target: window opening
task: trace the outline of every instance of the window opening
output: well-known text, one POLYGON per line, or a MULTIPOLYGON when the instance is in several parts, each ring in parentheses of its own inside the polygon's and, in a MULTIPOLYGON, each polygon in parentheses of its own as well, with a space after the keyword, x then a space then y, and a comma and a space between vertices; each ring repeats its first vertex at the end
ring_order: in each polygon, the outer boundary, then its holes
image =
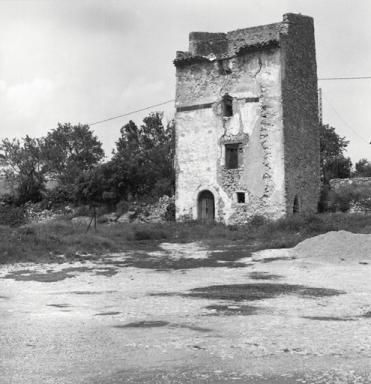
POLYGON ((225 117, 229 117, 233 116, 233 100, 231 96, 227 94, 226 93, 223 97, 222 101, 223 109, 223 116, 225 117))
POLYGON ((299 213, 300 209, 299 208, 299 200, 297 194, 294 199, 293 208, 293 213, 295 214, 299 213))
POLYGON ((245 193, 243 192, 237 192, 237 202, 240 203, 245 203, 245 193))
POLYGON ((225 163, 226 169, 234 169, 239 168, 242 164, 242 158, 243 150, 242 143, 235 143, 233 144, 226 144, 225 147, 225 163))

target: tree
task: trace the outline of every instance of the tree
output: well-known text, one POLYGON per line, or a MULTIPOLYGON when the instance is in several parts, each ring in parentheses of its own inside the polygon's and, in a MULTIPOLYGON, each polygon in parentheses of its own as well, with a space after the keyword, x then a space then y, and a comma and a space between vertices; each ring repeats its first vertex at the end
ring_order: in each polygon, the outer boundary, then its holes
POLYGON ((102 144, 90 129, 89 125, 72 125, 69 123, 62 124, 58 122, 58 127, 47 134, 42 148, 45 161, 45 166, 48 173, 57 179, 60 185, 69 185, 74 183, 77 178, 81 173, 90 169, 99 163, 104 156, 104 152, 102 148, 102 144))
POLYGON ((350 177, 352 164, 350 158, 343 155, 349 143, 345 138, 340 136, 335 132, 335 128, 328 125, 320 125, 320 155, 321 177, 323 183, 328 184, 330 179, 335 178, 345 178, 350 177))
POLYGON ((96 167, 84 172, 78 178, 76 182, 75 195, 75 200, 79 203, 96 205, 105 204, 112 204, 118 201, 115 191, 115 186, 113 178, 115 171, 112 167, 112 163, 108 162, 107 163, 101 164, 96 167))
POLYGON ((0 147, 3 153, 3 156, 8 166, 5 172, 6 179, 15 193, 17 201, 20 204, 30 201, 36 202, 41 200, 45 186, 45 171, 43 166, 44 162, 42 154, 43 139, 37 139, 27 136, 20 140, 15 139, 11 140, 7 139, 2 140, 0 147))
POLYGON ((354 176, 359 177, 371 177, 371 164, 367 159, 363 158, 362 157, 355 165, 355 169, 354 176))
POLYGON ((175 145, 174 123, 170 122, 166 128, 163 123, 163 114, 158 112, 151 114, 143 119, 143 123, 139 128, 132 120, 120 129, 121 136, 116 143, 116 148, 111 162, 112 168, 116 170, 114 177, 118 193, 126 197, 131 196, 135 198, 141 198, 151 196, 155 198, 165 194, 170 195, 174 193, 175 175, 173 163, 174 159, 175 145))

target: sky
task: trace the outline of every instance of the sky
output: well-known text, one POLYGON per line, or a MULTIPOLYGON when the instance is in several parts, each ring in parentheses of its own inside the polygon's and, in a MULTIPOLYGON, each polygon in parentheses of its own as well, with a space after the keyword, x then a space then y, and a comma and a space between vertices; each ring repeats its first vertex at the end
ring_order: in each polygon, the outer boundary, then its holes
MULTIPOLYGON (((92 123, 173 99, 175 95, 175 68, 173 62, 176 50, 188 50, 188 34, 192 31, 222 32, 281 21, 284 13, 300 13, 314 17, 318 74, 318 78, 337 77, 371 76, 371 1, 367 0, 230 0, 119 0, 0 0, 0 138, 40 137, 57 126, 57 122, 92 123)), ((371 159, 371 78, 362 80, 318 81, 323 93, 323 122, 334 126, 338 134, 350 140, 347 154, 354 163, 363 157, 371 159)), ((103 143, 107 155, 109 156, 120 134, 119 129, 131 119, 138 123, 151 111, 164 111, 166 120, 170 120, 174 111, 174 102, 163 106, 93 126, 94 132, 103 143)))

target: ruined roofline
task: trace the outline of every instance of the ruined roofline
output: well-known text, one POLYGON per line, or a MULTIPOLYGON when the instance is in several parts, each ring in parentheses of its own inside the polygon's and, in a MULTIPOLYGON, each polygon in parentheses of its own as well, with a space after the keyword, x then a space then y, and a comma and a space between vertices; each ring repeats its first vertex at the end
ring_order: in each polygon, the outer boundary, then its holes
POLYGON ((259 50, 279 47, 281 36, 287 33, 289 24, 304 23, 309 23, 313 24, 313 18, 297 14, 289 13, 283 15, 283 21, 276 23, 239 29, 225 33, 197 32, 191 32, 189 35, 189 51, 177 51, 174 63, 175 67, 179 67, 198 62, 209 62, 217 60, 227 59, 244 53, 259 50))

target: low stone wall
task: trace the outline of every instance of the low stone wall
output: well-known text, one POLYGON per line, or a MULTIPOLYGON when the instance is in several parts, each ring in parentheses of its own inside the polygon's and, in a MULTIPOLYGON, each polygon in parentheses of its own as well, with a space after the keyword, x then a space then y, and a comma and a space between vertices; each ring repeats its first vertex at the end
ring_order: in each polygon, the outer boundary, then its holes
POLYGON ((349 213, 369 213, 371 210, 371 177, 361 177, 357 178, 335 179, 330 180, 330 189, 335 195, 342 196, 343 200, 348 197, 349 213))
POLYGON ((343 188, 351 186, 370 186, 371 189, 371 177, 359 177, 357 178, 336 179, 334 179, 330 180, 330 188, 335 191, 340 189, 343 188))

